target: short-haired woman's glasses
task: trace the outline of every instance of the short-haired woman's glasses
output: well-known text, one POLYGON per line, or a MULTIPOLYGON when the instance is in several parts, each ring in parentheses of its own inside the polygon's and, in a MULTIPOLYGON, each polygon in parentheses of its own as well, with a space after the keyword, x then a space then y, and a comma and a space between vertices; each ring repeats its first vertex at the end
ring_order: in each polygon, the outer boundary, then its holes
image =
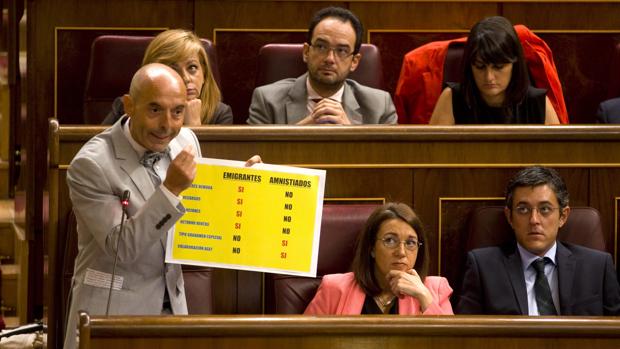
POLYGON ((321 42, 315 42, 314 44, 310 44, 311 48, 313 48, 319 55, 323 56, 327 56, 331 50, 333 51, 335 56, 342 60, 347 58, 352 55, 351 49, 346 46, 341 46, 331 47, 325 43, 321 42))
POLYGON ((531 215, 532 211, 537 210, 540 216, 546 217, 550 216, 556 209, 559 209, 559 207, 554 207, 550 205, 542 205, 538 207, 532 207, 524 205, 519 205, 514 208, 516 213, 523 216, 527 216, 531 215))
POLYGON ((381 241, 385 247, 390 249, 394 249, 398 247, 403 243, 407 250, 414 251, 418 249, 423 243, 413 239, 408 239, 402 242, 399 238, 392 236, 388 236, 386 237, 376 239, 381 241))

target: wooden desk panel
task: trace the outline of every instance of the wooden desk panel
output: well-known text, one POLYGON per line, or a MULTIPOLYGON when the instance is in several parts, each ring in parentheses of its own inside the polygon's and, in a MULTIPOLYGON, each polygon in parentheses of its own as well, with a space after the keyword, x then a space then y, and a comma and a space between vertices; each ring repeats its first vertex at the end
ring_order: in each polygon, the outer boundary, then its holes
POLYGON ((177 348, 181 347, 202 348, 237 348, 244 347, 272 349, 277 348, 376 348, 380 347, 397 348, 443 348, 447 349, 516 348, 536 349, 541 348, 617 348, 620 344, 620 320, 613 318, 590 318, 582 317, 560 318, 467 316, 442 316, 424 317, 398 316, 346 316, 338 317, 274 316, 252 317, 229 316, 187 317, 91 317, 82 313, 80 349, 111 348, 177 348))
MULTIPOLYGON (((618 245, 616 225, 617 219, 616 199, 620 194, 620 126, 569 126, 547 127, 524 126, 444 127, 422 126, 298 127, 203 126, 194 129, 201 143, 204 157, 244 160, 255 154, 260 154, 265 162, 327 169, 326 199, 360 200, 374 198, 405 202, 415 208, 428 228, 431 254, 431 273, 446 276, 454 286, 459 276, 459 257, 462 253, 467 213, 474 207, 486 204, 501 204, 507 180, 522 166, 541 164, 556 167, 567 183, 573 206, 593 206, 601 212, 608 251, 616 257, 618 245)), ((65 219, 70 207, 65 179, 68 164, 84 142, 105 128, 102 127, 64 126, 50 133, 50 195, 51 205, 49 235, 50 281, 56 288, 50 299, 60 298, 55 260, 61 250, 58 246, 64 235, 65 219)), ((260 274, 219 269, 214 275, 215 313, 262 313, 262 285, 260 274)))

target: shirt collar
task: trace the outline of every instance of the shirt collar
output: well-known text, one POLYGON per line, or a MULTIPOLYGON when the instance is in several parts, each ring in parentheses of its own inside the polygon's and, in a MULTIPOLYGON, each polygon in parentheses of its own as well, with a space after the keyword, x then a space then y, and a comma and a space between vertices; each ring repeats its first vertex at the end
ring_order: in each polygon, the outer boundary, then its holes
POLYGON ((147 149, 142 146, 134 140, 133 136, 131 134, 129 126, 131 119, 132 118, 128 117, 127 120, 122 126, 123 133, 129 142, 131 146, 136 152, 138 156, 138 158, 141 158, 147 150, 147 149))
MULTIPOLYGON (((306 85, 308 93, 307 92, 308 98, 309 100, 316 99, 321 99, 325 98, 321 96, 314 90, 309 81, 309 77, 307 77, 306 81, 306 85)), ((334 100, 340 103, 342 103, 342 99, 344 91, 344 83, 339 90, 335 93, 327 98, 334 100)))
MULTIPOLYGON (((531 264, 535 260, 541 257, 530 252, 518 243, 517 242, 517 246, 521 258, 523 270, 526 270, 531 264)), ((550 259, 555 266, 556 262, 557 241, 555 241, 550 249, 542 257, 546 257, 550 259)))

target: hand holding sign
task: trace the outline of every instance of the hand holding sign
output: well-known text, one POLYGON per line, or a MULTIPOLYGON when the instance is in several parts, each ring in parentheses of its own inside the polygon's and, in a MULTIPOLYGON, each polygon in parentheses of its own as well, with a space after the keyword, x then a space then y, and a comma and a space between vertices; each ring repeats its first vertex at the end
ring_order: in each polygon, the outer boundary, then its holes
POLYGON ((319 239, 325 178, 325 171, 263 164, 259 163, 249 168, 244 162, 210 159, 197 159, 197 175, 191 187, 183 192, 183 203, 187 212, 176 225, 174 234, 169 234, 166 255, 166 262, 299 275, 315 276, 319 239))

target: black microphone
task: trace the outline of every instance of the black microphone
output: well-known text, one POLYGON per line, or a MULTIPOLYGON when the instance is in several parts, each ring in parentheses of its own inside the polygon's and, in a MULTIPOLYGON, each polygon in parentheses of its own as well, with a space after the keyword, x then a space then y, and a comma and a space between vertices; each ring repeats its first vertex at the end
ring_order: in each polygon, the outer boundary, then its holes
POLYGON ((130 192, 129 190, 125 190, 123 193, 121 200, 121 204, 123 208, 124 213, 125 211, 129 205, 130 192))
POLYGON ((116 243, 115 256, 114 260, 113 267, 109 289, 109 291, 105 316, 107 317, 109 315, 109 311, 111 298, 117 263, 119 247, 120 240, 122 235, 124 231, 124 222, 127 215, 127 209, 129 205, 130 192, 129 190, 125 190, 122 195, 120 203, 122 207, 122 211, 119 232, 116 243))

